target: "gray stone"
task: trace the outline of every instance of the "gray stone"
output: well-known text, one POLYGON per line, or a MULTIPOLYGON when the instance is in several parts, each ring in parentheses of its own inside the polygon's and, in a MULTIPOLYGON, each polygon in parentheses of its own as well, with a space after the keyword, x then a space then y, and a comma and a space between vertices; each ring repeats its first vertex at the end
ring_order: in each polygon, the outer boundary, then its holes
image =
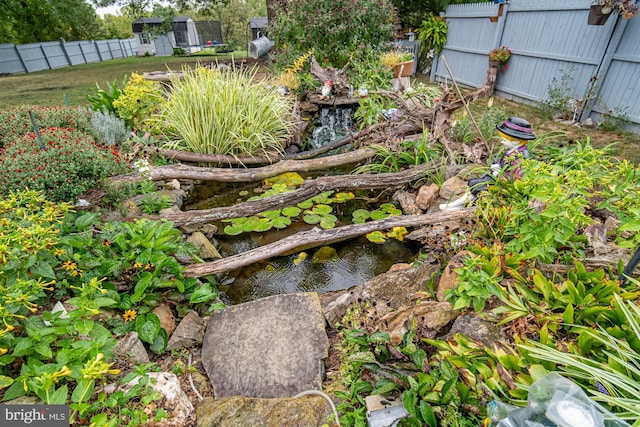
POLYGON ((487 347, 492 348, 495 342, 506 339, 499 329, 494 323, 479 319, 479 318, 472 314, 465 314, 456 318, 447 336, 442 339, 448 340, 455 334, 459 333, 480 341, 487 347))
POLYGON ((333 425, 336 421, 329 421, 332 414, 330 406, 322 397, 312 396, 306 396, 296 399, 290 398, 274 399, 236 397, 219 399, 205 398, 196 410, 197 427, 321 427, 326 424, 333 425))
POLYGON ((269 297, 215 311, 210 317, 202 346, 202 363, 211 381, 216 398, 238 396, 268 398, 281 397, 290 397, 307 390, 320 390, 322 385, 322 362, 327 358, 329 344, 318 297, 316 293, 296 293, 269 297))
POLYGON ((334 293, 321 296, 324 314, 328 324, 332 327, 344 317, 347 308, 358 301, 369 301, 374 303, 379 315, 383 316, 388 311, 397 309, 408 304, 417 292, 429 292, 429 282, 431 278, 440 268, 439 264, 425 263, 418 267, 387 272, 377 276, 365 284, 352 288, 347 293, 334 293))
POLYGON ((405 190, 398 190, 393 196, 393 200, 397 200, 399 202, 402 212, 406 215, 417 215, 422 213, 421 209, 416 203, 416 195, 405 190))
POLYGON ((143 344, 139 338, 137 332, 130 332, 118 341, 114 350, 115 354, 121 357, 130 359, 133 363, 142 364, 149 363, 150 361, 147 351, 143 344))
POLYGON ((437 333, 440 331, 452 321, 457 318, 459 314, 449 302, 441 302, 429 300, 406 306, 391 312, 383 317, 381 320, 390 336, 390 342, 394 345, 401 345, 404 335, 409 331, 411 327, 416 327, 420 332, 420 336, 428 338, 435 338, 437 333))
POLYGON ((200 344, 203 340, 205 326, 203 321, 195 311, 190 311, 180 322, 168 341, 167 350, 187 349, 200 344))
POLYGON ((186 240, 195 246, 200 252, 200 257, 206 260, 207 259, 222 258, 219 252, 211 242, 202 232, 196 231, 186 240))

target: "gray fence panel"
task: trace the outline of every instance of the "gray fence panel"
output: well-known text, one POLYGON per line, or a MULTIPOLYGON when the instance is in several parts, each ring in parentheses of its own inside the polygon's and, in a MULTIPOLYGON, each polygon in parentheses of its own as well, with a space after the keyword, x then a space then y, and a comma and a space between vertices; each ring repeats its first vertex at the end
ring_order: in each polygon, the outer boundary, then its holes
MULTIPOLYGON (((494 47, 494 41, 498 32, 499 23, 491 22, 490 17, 497 15, 499 6, 492 3, 482 3, 451 6, 447 9, 446 17, 448 26, 447 41, 441 52, 441 56, 444 56, 456 80, 462 84, 472 86, 480 86, 484 81, 488 64, 487 53, 494 47)), ((448 71, 442 61, 434 61, 434 70, 436 75, 444 80, 449 79, 448 71)))
POLYGON ((10 74, 23 73, 27 71, 22 61, 14 44, 0 44, 0 75, 6 74, 10 74))
POLYGON ((86 41, 80 43, 80 48, 85 58, 87 63, 100 62, 101 60, 96 43, 92 41, 86 41))
MULTIPOLYGON (((513 51, 507 70, 499 75, 496 84, 496 93, 507 98, 530 103, 534 103, 549 98, 549 88, 559 86, 561 82, 567 84, 569 95, 576 99, 595 98, 596 102, 586 110, 586 114, 615 112, 626 114, 631 121, 640 124, 640 86, 638 79, 640 72, 640 18, 636 17, 628 21, 613 15, 602 27, 586 24, 591 0, 512 0, 502 7, 502 15, 498 16, 499 6, 492 3, 481 3, 449 6, 445 12, 448 25, 447 42, 441 51, 458 83, 473 87, 480 87, 486 78, 488 52, 495 47, 507 46, 513 51)), ((450 78, 442 60, 435 59, 431 79, 444 81, 450 78)))
POLYGON ((64 50, 60 43, 61 42, 46 42, 40 44, 41 50, 48 64, 50 69, 65 67, 70 65, 68 59, 64 50))
POLYGON ((83 64, 87 62, 82 50, 81 43, 83 42, 68 42, 63 44, 63 46, 66 51, 67 56, 71 65, 76 65, 83 64))
POLYGON ((113 59, 113 55, 110 49, 109 42, 108 40, 102 40, 100 41, 96 41, 96 45, 98 50, 99 58, 100 56, 101 61, 112 59, 113 59))
POLYGON ((640 123, 640 20, 636 17, 626 21, 625 31, 614 55, 610 66, 602 81, 597 101, 594 106, 593 111, 603 114, 612 113, 618 115, 626 115, 633 123, 640 123))
POLYGON ((112 57, 115 59, 124 57, 124 53, 122 47, 120 43, 120 40, 108 40, 109 48, 110 49, 112 53, 112 57))
POLYGON ((18 52, 25 66, 27 72, 32 72, 44 70, 50 68, 49 64, 46 58, 43 53, 40 42, 33 44, 29 44, 21 45, 17 46, 18 52))

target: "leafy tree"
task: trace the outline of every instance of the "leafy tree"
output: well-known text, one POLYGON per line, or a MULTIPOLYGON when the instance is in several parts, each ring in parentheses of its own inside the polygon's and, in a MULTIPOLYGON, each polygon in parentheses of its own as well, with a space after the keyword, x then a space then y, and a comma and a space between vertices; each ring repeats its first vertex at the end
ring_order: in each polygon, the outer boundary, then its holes
POLYGON ((417 28, 423 20, 425 20, 430 13, 437 15, 442 11, 444 11, 448 5, 453 4, 476 3, 484 1, 492 1, 490 0, 393 0, 393 3, 397 9, 405 27, 417 28))
POLYGON ((91 39, 100 34, 100 24, 94 9, 83 0, 5 0, 0 12, 0 42, 9 42, 19 44, 50 41, 55 41, 61 38, 69 40, 78 40, 91 39))
POLYGON ((132 24, 133 19, 126 16, 116 16, 108 14, 103 17, 103 30, 104 38, 109 39, 124 39, 133 37, 132 24))

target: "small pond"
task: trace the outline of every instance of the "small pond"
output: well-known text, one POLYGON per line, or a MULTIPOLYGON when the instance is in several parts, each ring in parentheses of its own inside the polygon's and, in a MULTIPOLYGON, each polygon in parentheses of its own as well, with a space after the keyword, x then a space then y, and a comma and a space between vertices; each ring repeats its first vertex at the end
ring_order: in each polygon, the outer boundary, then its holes
MULTIPOLYGON (((411 247, 413 243, 389 239, 383 244, 370 243, 364 236, 335 244, 328 247, 314 248, 274 258, 227 273, 219 287, 230 303, 236 304, 278 294, 311 291, 321 293, 346 289, 363 284, 375 276, 385 272, 394 264, 413 262, 420 247, 411 247)), ((236 204, 259 192, 260 182, 231 184, 212 182, 196 186, 185 206, 186 210, 211 208, 236 204)), ((322 107, 319 112, 310 133, 310 148, 317 148, 345 136, 353 126, 352 119, 352 107, 322 107)), ((235 236, 228 236, 221 233, 217 237, 220 253, 225 257, 244 252, 273 242, 300 231, 308 230, 313 226, 300 222, 295 222, 284 230, 269 231, 264 233, 245 233, 235 236)), ((349 173, 349 170, 324 171, 323 175, 349 173)), ((343 224, 347 224, 352 209, 344 209, 347 218, 341 218, 343 224)), ((226 223, 216 224, 221 231, 226 223)))

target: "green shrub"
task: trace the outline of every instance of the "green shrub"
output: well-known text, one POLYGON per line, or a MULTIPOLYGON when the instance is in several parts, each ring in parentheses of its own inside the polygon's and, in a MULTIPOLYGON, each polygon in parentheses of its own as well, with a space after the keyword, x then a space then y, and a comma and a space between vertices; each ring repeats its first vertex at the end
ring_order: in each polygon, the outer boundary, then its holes
POLYGON ((120 119, 113 113, 106 110, 104 111, 95 111, 91 117, 91 124, 97 135, 97 140, 109 146, 119 145, 121 143, 126 139, 130 131, 125 124, 124 120, 120 119))
POLYGON ((120 95, 112 102, 118 117, 124 120, 127 126, 134 129, 151 130, 147 121, 153 114, 157 113, 162 106, 164 99, 162 95, 162 87, 160 83, 147 80, 143 76, 136 73, 132 73, 120 95))
POLYGON ((253 80, 257 69, 246 71, 229 68, 221 71, 202 68, 185 72, 184 77, 180 79, 172 79, 172 89, 165 107, 158 118, 159 124, 165 126, 165 133, 174 140, 170 145, 175 148, 200 153, 244 156, 251 155, 271 155, 282 152, 290 135, 290 123, 287 119, 291 110, 290 100, 278 94, 275 87, 271 88, 253 80))
POLYGON ((47 127, 40 130, 46 149, 40 150, 34 131, 28 133, 5 146, 0 155, 0 195, 7 195, 12 191, 25 188, 44 191, 50 201, 72 201, 89 189, 97 187, 103 178, 124 173, 128 170, 128 163, 114 147, 108 148, 96 144, 91 136, 79 131, 65 128, 47 127))
POLYGON ((93 133, 93 129, 90 122, 91 118, 91 112, 86 110, 62 107, 23 107, 7 111, 0 111, 0 148, 34 130, 31 120, 29 116, 31 110, 39 128, 50 127, 73 128, 83 132, 93 133))
POLYGON ((364 46, 379 46, 392 39, 394 26, 397 20, 397 13, 391 1, 385 0, 302 0, 294 2, 276 2, 276 17, 268 35, 281 48, 276 54, 286 63, 292 63, 295 58, 313 48, 318 61, 322 64, 341 67, 349 60, 349 56, 364 46))

